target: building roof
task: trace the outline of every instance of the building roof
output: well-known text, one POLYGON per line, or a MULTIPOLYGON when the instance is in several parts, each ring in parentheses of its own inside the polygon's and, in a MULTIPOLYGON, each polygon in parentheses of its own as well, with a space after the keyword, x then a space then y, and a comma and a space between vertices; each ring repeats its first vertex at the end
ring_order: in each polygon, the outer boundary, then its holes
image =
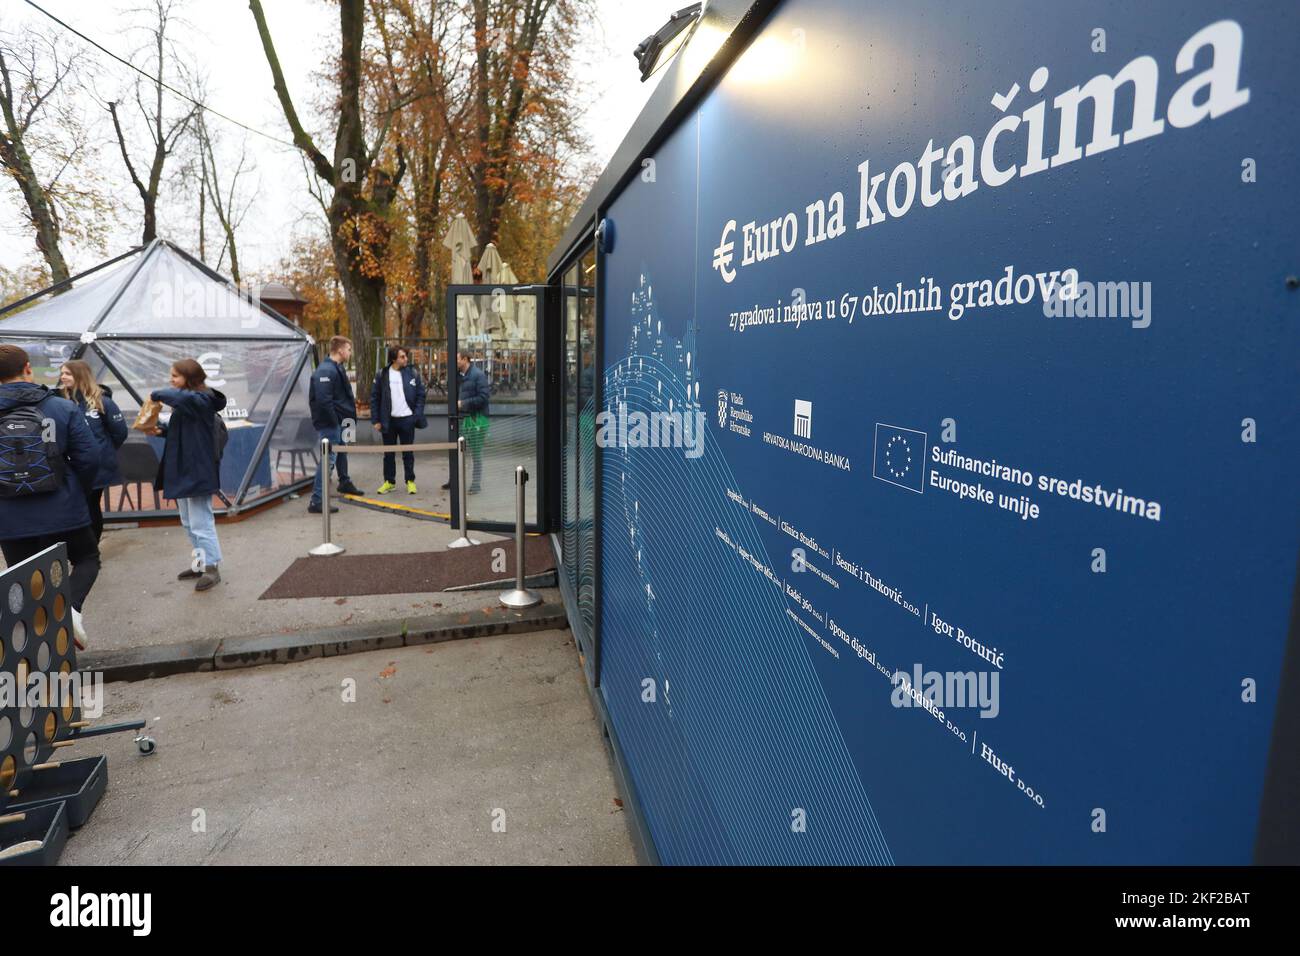
POLYGON ((283 283, 275 282, 268 282, 257 288, 255 292, 256 298, 265 301, 302 303, 306 304, 307 300, 298 295, 295 291, 283 283))
POLYGON ((138 248, 0 310, 0 337, 29 337, 78 339, 86 343, 97 338, 153 338, 209 336, 213 339, 306 339, 306 333, 270 307, 252 301, 229 280, 167 240, 155 239, 149 245, 138 248))

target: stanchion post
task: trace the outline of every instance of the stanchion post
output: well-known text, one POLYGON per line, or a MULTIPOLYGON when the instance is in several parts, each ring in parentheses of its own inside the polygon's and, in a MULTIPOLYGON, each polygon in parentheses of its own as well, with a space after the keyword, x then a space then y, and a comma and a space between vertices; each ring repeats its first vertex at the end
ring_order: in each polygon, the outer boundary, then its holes
POLYGON ((321 438, 321 458, 319 468, 323 471, 321 504, 323 520, 323 539, 322 544, 310 550, 309 554, 315 556, 333 556, 344 552, 344 548, 332 542, 331 533, 330 455, 331 445, 329 438, 321 438))
POLYGON ((459 436, 457 440, 458 474, 458 493, 460 524, 460 536, 449 544, 448 548, 457 548, 477 545, 479 542, 470 538, 468 533, 466 477, 466 456, 467 444, 464 436, 459 436))
POLYGON ((515 472, 516 494, 516 532, 515 536, 516 552, 515 588, 501 593, 499 600, 504 607, 520 609, 534 606, 542 602, 542 596, 536 592, 525 588, 525 486, 528 479, 527 473, 523 466, 517 466, 515 472))

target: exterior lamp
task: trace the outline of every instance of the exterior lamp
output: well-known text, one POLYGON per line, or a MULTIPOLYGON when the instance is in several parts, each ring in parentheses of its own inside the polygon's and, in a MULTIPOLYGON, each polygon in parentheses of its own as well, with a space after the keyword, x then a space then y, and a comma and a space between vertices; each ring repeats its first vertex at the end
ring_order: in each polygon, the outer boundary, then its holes
POLYGON ((653 34, 645 38, 636 48, 634 52, 641 70, 641 82, 647 80, 661 64, 669 62, 682 46, 689 35, 688 30, 699 19, 704 3, 695 3, 672 14, 667 22, 653 34))

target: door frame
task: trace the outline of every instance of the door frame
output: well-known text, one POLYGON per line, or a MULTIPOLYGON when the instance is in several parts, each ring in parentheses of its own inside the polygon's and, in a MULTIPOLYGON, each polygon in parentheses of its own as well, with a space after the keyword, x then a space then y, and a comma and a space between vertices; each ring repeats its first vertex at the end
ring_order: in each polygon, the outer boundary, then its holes
MULTIPOLYGON (((535 520, 524 524, 527 533, 540 533, 548 530, 552 519, 549 507, 551 483, 552 454, 547 447, 547 418, 550 412, 549 385, 550 364, 545 345, 549 326, 548 303, 552 296, 546 284, 475 284, 447 285, 445 299, 448 358, 447 416, 449 441, 456 442, 460 434, 460 420, 455 412, 459 397, 459 382, 455 359, 460 344, 456 319, 456 300, 461 295, 481 297, 500 291, 507 295, 531 295, 534 299, 538 325, 534 347, 537 366, 537 383, 535 395, 535 474, 529 473, 529 483, 533 488, 535 520)), ((450 524, 459 527, 459 471, 456 451, 448 453, 452 465, 449 470, 450 492, 450 524)), ((516 521, 476 521, 470 508, 468 529, 494 533, 513 533, 516 521)))

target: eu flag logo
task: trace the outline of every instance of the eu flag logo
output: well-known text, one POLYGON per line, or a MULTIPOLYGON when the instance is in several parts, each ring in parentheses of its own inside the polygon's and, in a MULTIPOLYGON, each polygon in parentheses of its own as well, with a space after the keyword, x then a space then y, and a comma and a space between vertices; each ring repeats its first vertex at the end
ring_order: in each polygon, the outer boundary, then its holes
POLYGON ((928 448, 928 437, 925 432, 876 422, 873 477, 917 493, 924 493, 925 458, 928 448))

